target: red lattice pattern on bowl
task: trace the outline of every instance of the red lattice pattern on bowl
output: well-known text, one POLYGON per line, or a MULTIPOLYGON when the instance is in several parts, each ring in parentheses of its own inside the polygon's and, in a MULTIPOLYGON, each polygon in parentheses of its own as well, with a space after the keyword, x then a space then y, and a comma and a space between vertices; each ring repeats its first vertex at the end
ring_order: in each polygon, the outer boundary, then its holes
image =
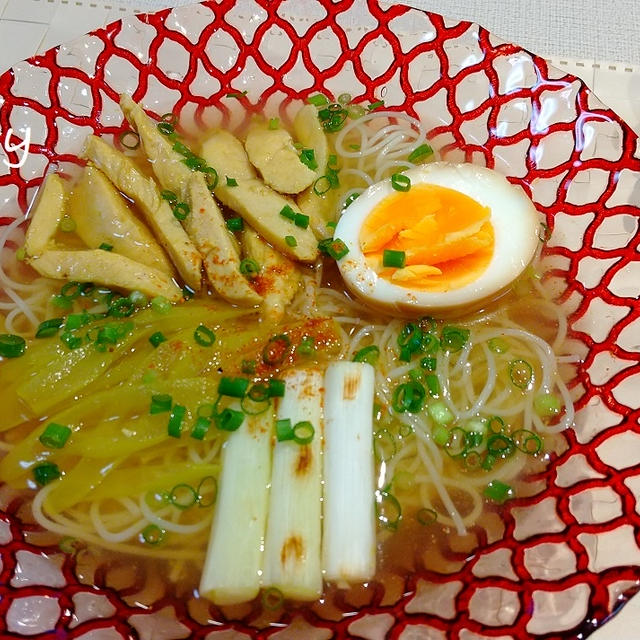
MULTIPOLYGON (((640 560, 637 497, 640 492, 640 374, 637 365, 640 348, 638 230, 640 178, 635 135, 576 79, 548 67, 544 61, 470 23, 451 21, 401 6, 358 1, 303 0, 222 0, 124 20, 22 64, 0 77, 0 130, 32 127, 32 153, 23 168, 9 170, 0 161, 0 214, 5 224, 27 206, 49 162, 74 164, 85 133, 114 134, 122 130, 122 117, 116 105, 120 91, 130 91, 157 115, 173 109, 200 128, 221 122, 235 125, 240 113, 225 96, 229 91, 248 91, 241 101, 246 109, 286 113, 293 100, 321 91, 337 94, 346 91, 415 115, 428 123, 432 143, 446 159, 471 161, 499 169, 529 193, 553 230, 546 259, 563 303, 571 314, 572 344, 585 361, 577 366, 574 387, 578 410, 575 429, 566 435, 571 448, 551 464, 538 495, 513 501, 507 512, 505 538, 489 543, 453 575, 420 574, 409 579, 398 602, 383 607, 379 589, 357 614, 332 622, 310 612, 281 618, 282 626, 260 631, 242 622, 201 625, 184 603, 161 598, 147 610, 128 604, 127 595, 104 586, 97 574, 95 587, 80 583, 70 560, 26 541, 30 526, 21 525, 19 507, 12 503, 0 517, 0 633, 1 637, 114 638, 299 638, 504 639, 584 637, 611 613, 638 579, 640 560), (38 574, 45 553, 62 567, 38 574), (37 575, 47 575, 46 585, 40 585, 37 575)), ((211 621, 222 620, 213 606, 207 613, 211 621)))

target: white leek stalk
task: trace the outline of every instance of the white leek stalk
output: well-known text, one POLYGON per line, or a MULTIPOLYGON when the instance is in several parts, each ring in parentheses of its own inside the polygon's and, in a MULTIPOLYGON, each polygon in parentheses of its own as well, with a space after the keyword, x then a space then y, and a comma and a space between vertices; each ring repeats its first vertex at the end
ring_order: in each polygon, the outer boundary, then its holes
POLYGON ((373 424, 374 371, 370 364, 342 361, 330 364, 326 371, 324 413, 325 419, 324 480, 323 564, 326 579, 337 583, 362 582, 372 578, 375 572, 376 552, 374 491, 373 424))
POLYGON ((302 445, 290 440, 276 443, 274 450, 269 513, 265 546, 264 585, 278 588, 286 598, 315 601, 322 593, 321 546, 321 529, 322 473, 321 462, 322 438, 322 400, 323 376, 318 370, 292 370, 285 378, 285 394, 280 402, 277 413, 277 419, 290 419, 292 426, 301 421, 310 421, 315 431, 313 439, 309 444, 302 445))
POLYGON ((264 539, 268 506, 268 489, 271 471, 271 453, 274 428, 274 411, 270 409, 262 414, 245 416, 243 424, 229 436, 223 447, 221 475, 219 481, 217 502, 200 587, 200 594, 218 605, 227 605, 245 602, 256 597, 260 588, 264 539))

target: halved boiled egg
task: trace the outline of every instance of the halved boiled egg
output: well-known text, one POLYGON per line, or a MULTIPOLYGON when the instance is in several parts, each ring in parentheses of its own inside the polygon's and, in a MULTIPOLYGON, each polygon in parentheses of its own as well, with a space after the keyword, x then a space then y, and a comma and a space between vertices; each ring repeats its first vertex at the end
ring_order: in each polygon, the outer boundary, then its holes
POLYGON ((376 308, 408 315, 424 313, 462 313, 478 307, 496 297, 518 277, 533 259, 538 243, 539 217, 532 203, 520 188, 510 184, 502 175, 490 169, 473 165, 438 162, 405 171, 399 176, 372 185, 347 208, 337 224, 334 236, 344 242, 350 252, 337 263, 348 289, 365 303, 376 308))

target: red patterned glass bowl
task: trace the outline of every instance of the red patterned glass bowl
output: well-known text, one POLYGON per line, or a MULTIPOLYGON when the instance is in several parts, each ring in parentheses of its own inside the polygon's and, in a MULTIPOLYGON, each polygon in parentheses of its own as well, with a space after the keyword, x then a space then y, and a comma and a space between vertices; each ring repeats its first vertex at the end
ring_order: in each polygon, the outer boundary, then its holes
POLYGON ((636 136, 578 80, 548 66, 544 60, 496 38, 479 26, 373 0, 220 0, 128 18, 20 64, 0 77, 2 139, 12 127, 14 144, 31 132, 29 157, 22 167, 7 168, 5 160, 18 165, 20 150, 0 156, 0 220, 4 225, 25 211, 50 162, 63 169, 74 164, 86 133, 116 134, 124 129, 117 94, 127 91, 158 115, 172 110, 196 130, 220 123, 233 127, 252 110, 283 115, 299 100, 320 91, 336 95, 346 92, 416 116, 428 124, 430 141, 445 159, 492 166, 526 189, 552 230, 546 255, 548 278, 570 316, 570 339, 573 352, 581 358, 572 371, 577 413, 575 428, 565 434, 570 448, 551 464, 536 495, 514 501, 507 510, 504 538, 486 543, 453 575, 413 574, 392 603, 378 589, 361 607, 344 604, 343 615, 331 621, 309 610, 284 614, 277 626, 259 630, 247 619, 228 623, 213 606, 160 596, 147 608, 135 606, 135 585, 121 586, 98 571, 88 578, 54 547, 40 546, 34 526, 23 523, 20 503, 5 501, 0 518, 0 637, 80 638, 84 640, 202 638, 209 640, 358 638, 372 640, 583 638, 602 622, 638 587, 640 562, 638 500, 640 492, 640 368, 638 221, 640 170, 636 136), (237 92, 242 107, 225 96, 237 92))

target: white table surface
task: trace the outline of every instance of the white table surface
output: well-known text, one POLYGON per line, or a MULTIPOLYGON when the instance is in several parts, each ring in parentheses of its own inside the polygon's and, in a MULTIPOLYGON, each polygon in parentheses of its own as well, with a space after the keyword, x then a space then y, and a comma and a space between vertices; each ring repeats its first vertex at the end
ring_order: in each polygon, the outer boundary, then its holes
MULTIPOLYGON (((640 133, 640 0, 510 0, 504 3, 493 0, 404 0, 406 4, 455 18, 476 21, 503 39, 516 43, 540 55, 556 65, 582 78, 598 95, 602 101, 620 114, 636 131, 640 133)), ((167 7, 190 4, 192 0, 0 0, 0 73, 23 59, 102 26, 129 13, 155 10, 167 7)), ((638 596, 602 629, 591 635, 590 640, 640 640, 640 596, 638 596)))

